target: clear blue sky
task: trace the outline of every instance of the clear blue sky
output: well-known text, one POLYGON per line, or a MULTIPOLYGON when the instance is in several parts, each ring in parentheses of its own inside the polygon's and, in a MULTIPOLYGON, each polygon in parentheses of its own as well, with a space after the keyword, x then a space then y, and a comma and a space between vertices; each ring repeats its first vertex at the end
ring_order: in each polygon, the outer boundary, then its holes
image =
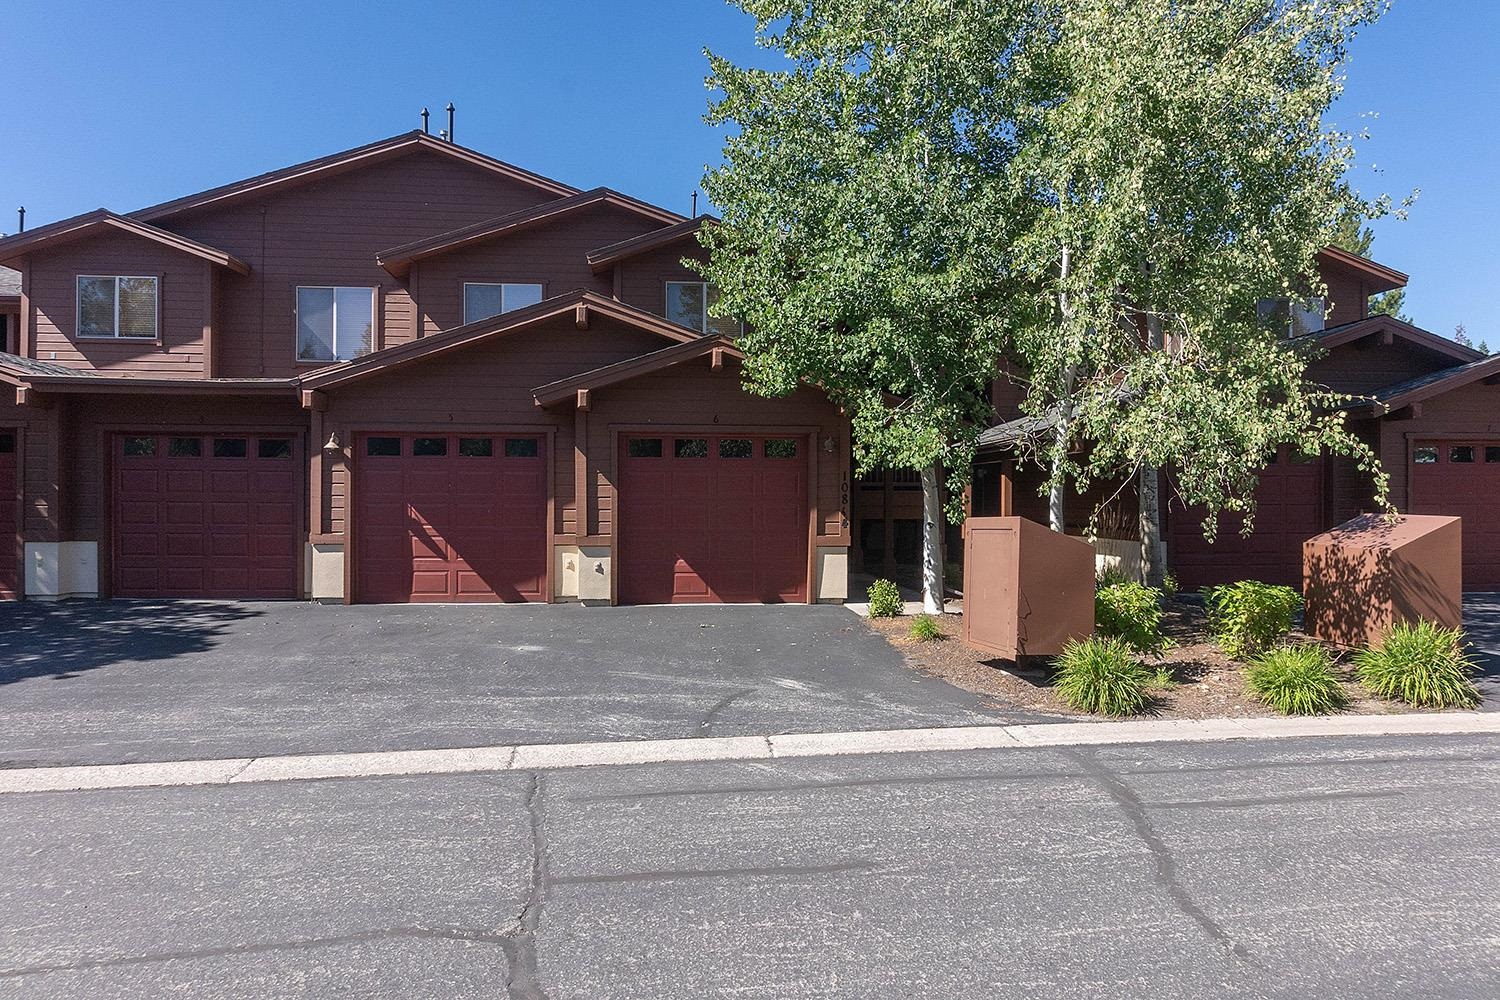
MULTIPOLYGON (((0 14, 7 120, 0 146, 0 232, 15 229, 14 206, 26 204, 30 226, 101 206, 125 211, 407 130, 425 104, 439 127, 446 102, 457 105, 460 142, 580 187, 607 185, 685 213, 705 165, 716 160, 720 136, 702 123, 706 45, 742 61, 768 59, 751 45, 751 20, 714 0, 477 0, 467 3, 312 2, 231 4, 49 0, 7 0, 0 14)), ((1422 192, 1409 220, 1378 225, 1374 256, 1412 275, 1407 310, 1420 325, 1449 336, 1458 322, 1500 350, 1500 227, 1495 110, 1500 104, 1500 4, 1492 0, 1397 0, 1393 12, 1358 40, 1338 122, 1373 132, 1364 149, 1358 184, 1366 192, 1422 192)))

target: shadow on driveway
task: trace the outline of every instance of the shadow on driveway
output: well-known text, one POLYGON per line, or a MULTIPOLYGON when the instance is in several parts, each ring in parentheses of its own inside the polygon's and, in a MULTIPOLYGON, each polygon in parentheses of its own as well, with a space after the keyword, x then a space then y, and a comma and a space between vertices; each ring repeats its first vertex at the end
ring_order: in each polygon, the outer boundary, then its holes
POLYGON ((578 605, 482 606, 324 606, 302 603, 93 602, 0 607, 0 767, 470 746, 946 726, 1044 719, 1032 713, 984 708, 977 697, 905 667, 900 655, 852 613, 837 606, 585 608, 578 605))
POLYGON ((122 602, 7 603, 0 612, 0 686, 43 677, 67 681, 95 669, 129 663, 160 662, 211 650, 237 621, 263 613, 253 606, 228 602, 122 602))

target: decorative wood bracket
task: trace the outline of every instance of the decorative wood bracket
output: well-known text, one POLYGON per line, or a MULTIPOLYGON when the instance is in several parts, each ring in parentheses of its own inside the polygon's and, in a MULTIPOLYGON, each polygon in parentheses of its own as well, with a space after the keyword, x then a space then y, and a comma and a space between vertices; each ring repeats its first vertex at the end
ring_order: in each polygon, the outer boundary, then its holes
POLYGON ((575 308, 575 325, 578 330, 588 330, 590 319, 588 306, 583 303, 579 303, 575 308))

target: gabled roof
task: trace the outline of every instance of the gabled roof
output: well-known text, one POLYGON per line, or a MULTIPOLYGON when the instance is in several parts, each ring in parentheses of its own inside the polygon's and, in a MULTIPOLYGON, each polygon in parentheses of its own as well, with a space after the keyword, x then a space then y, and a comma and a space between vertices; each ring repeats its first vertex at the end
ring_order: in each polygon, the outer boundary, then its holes
POLYGON ((506 335, 564 315, 571 315, 583 329, 594 313, 605 316, 677 343, 700 340, 702 335, 655 315, 584 289, 576 289, 536 304, 445 331, 308 373, 298 380, 303 389, 322 389, 355 381, 495 337, 506 335))
POLYGON ((1378 333, 1389 333, 1393 338, 1398 337, 1414 345, 1465 363, 1485 357, 1483 353, 1409 324, 1391 316, 1380 314, 1353 321, 1305 335, 1297 340, 1305 342, 1316 342, 1319 346, 1330 350, 1378 333))
POLYGON ((1359 273, 1372 292, 1383 292, 1406 286, 1410 277, 1406 274, 1378 263, 1370 259, 1334 246, 1327 246, 1317 254, 1320 259, 1359 273))
POLYGON ((182 212, 319 179, 376 162, 402 156, 421 149, 436 152, 487 170, 557 197, 562 197, 578 193, 578 189, 417 130, 409 132, 166 202, 130 213, 132 218, 151 221, 182 212))
POLYGON ((721 333, 695 338, 652 352, 550 383, 532 390, 537 405, 546 406, 577 398, 577 391, 581 389, 597 389, 632 379, 720 351, 729 356, 743 359, 743 352, 735 346, 731 338, 721 333))
POLYGON ((691 219, 686 219, 671 226, 596 249, 587 254, 588 263, 596 274, 608 269, 620 261, 696 235, 704 224, 717 224, 718 218, 708 215, 701 215, 691 219))
POLYGON ((205 260, 240 274, 249 274, 249 266, 229 253, 134 219, 101 208, 91 212, 56 222, 0 240, 0 261, 14 259, 39 249, 45 249, 112 230, 128 233, 205 260))
POLYGON ((505 236, 550 222, 579 210, 603 204, 612 205, 663 225, 678 222, 682 216, 608 189, 602 187, 526 208, 506 215, 408 243, 377 254, 377 261, 385 270, 398 277, 406 274, 414 262, 447 253, 463 247, 505 236))
POLYGON ((1485 379, 1500 376, 1500 353, 1446 369, 1429 373, 1382 388, 1373 394, 1376 403, 1352 406, 1350 411, 1356 415, 1376 415, 1390 412, 1485 379))

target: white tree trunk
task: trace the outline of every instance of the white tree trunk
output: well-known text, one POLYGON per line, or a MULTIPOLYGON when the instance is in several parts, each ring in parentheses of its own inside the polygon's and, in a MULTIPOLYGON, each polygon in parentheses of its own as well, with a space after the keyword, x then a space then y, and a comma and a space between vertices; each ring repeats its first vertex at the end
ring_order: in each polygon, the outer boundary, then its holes
POLYGON ((1164 579, 1165 557, 1161 536, 1159 473, 1155 467, 1142 467, 1137 474, 1137 484, 1140 509, 1139 527, 1141 546, 1141 563, 1144 582, 1147 586, 1159 587, 1164 579))
MULTIPOLYGON (((1160 483, 1159 470, 1154 467, 1143 467, 1138 473, 1139 529, 1141 544, 1141 561, 1143 580, 1147 586, 1158 587, 1163 583, 1165 568, 1165 547, 1162 542, 1162 525, 1160 505, 1160 483)), ((1149 351, 1161 351, 1165 347, 1161 318, 1153 312, 1147 312, 1147 347, 1149 351)))
MULTIPOLYGON (((1065 533, 1066 465, 1071 433, 1068 417, 1072 403, 1076 377, 1073 367, 1070 363, 1065 369, 1063 386, 1057 404, 1057 424, 1051 456, 1051 481, 1049 489, 1049 527, 1060 534, 1065 533)), ((1071 248, 1065 244, 1061 249, 1060 274, 1063 287, 1058 296, 1060 313, 1063 318, 1065 330, 1070 330, 1066 323, 1071 315, 1066 283, 1071 273, 1071 248)), ((1065 201, 1067 188, 1063 188, 1065 201)))
POLYGON ((925 613, 940 614, 943 610, 943 526, 942 507, 937 466, 930 466, 921 470, 921 481, 923 493, 923 532, 922 565, 923 601, 925 613))

